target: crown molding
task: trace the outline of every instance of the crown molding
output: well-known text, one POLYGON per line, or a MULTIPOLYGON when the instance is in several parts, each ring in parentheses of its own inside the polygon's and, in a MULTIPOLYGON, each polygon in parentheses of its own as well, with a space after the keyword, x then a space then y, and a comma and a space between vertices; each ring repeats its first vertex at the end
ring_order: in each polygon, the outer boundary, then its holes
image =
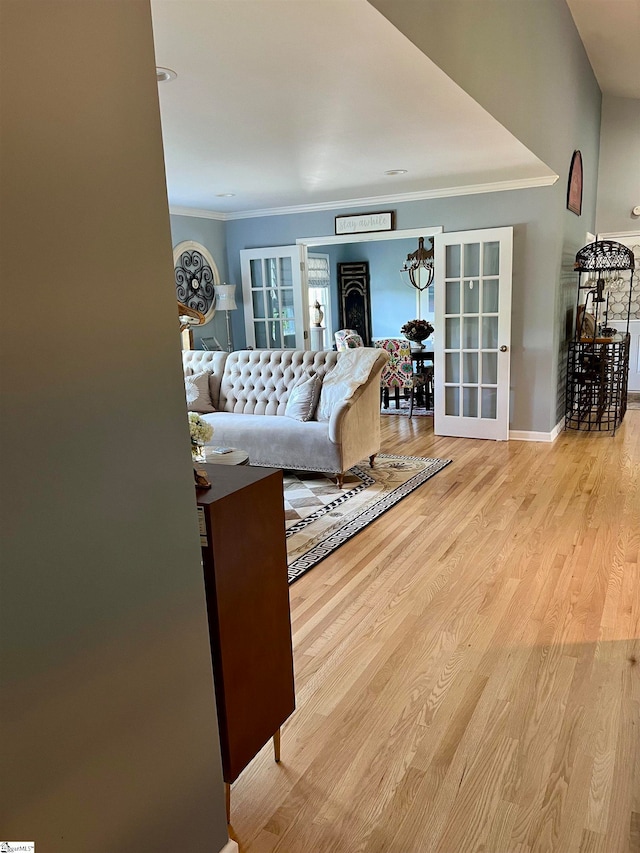
POLYGON ((169 213, 172 215, 189 216, 199 218, 212 219, 221 221, 225 221, 228 217, 228 215, 224 213, 214 211, 170 205, 169 208, 169 213))
POLYGON ((346 199, 328 202, 236 212, 224 213, 180 207, 170 206, 170 214, 216 219, 226 221, 242 219, 343 209, 350 207, 362 207, 460 196, 552 186, 560 178, 556 174, 542 177, 495 182, 437 189, 382 196, 346 199))

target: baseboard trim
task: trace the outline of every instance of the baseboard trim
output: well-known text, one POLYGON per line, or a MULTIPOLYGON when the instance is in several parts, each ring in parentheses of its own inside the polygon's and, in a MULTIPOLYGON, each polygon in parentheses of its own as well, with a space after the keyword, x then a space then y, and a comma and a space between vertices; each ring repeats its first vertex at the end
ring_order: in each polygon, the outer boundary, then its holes
POLYGON ((229 840, 222 850, 221 849, 220 853, 239 853, 239 846, 235 840, 229 839, 229 840))
POLYGON ((564 427, 564 418, 549 432, 509 430, 509 439, 514 440, 551 443, 555 440, 564 427))

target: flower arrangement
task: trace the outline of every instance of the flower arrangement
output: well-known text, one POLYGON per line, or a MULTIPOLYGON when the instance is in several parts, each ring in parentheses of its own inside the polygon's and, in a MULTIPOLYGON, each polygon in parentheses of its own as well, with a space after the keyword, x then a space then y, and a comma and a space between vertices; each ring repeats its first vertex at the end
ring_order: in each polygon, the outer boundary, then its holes
POLYGON ((409 341, 421 342, 429 337, 433 333, 434 329, 433 325, 429 322, 421 319, 415 319, 409 321, 403 325, 400 331, 409 341))
POLYGON ((197 413, 189 412, 188 417, 191 441, 191 449, 193 458, 201 460, 201 447, 205 444, 213 437, 213 427, 201 418, 197 413))

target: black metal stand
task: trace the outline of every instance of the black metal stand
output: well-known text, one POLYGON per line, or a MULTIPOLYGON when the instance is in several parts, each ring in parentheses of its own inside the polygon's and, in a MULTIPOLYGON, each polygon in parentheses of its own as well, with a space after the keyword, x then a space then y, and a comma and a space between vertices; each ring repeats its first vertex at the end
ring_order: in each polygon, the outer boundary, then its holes
POLYGON ((565 410, 565 429, 608 431, 615 433, 626 412, 630 346, 629 321, 634 264, 634 254, 625 246, 613 241, 596 241, 582 248, 577 254, 574 267, 578 274, 578 290, 576 310, 576 324, 574 340, 569 342, 565 410), (613 273, 631 270, 628 288, 626 329, 620 332, 608 326, 608 310, 610 291, 622 279, 613 273))
POLYGON ((622 421, 626 408, 630 337, 627 333, 612 342, 571 341, 569 348, 565 429, 615 431, 622 421))

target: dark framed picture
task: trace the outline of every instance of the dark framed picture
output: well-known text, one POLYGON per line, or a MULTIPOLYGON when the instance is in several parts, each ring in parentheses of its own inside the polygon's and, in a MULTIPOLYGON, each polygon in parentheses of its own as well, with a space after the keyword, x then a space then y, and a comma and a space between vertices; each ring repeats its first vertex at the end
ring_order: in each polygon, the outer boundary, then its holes
POLYGON ((583 187, 583 168, 581 152, 579 150, 575 150, 572 157, 569 175, 567 193, 567 209, 579 216, 581 216, 583 187))

